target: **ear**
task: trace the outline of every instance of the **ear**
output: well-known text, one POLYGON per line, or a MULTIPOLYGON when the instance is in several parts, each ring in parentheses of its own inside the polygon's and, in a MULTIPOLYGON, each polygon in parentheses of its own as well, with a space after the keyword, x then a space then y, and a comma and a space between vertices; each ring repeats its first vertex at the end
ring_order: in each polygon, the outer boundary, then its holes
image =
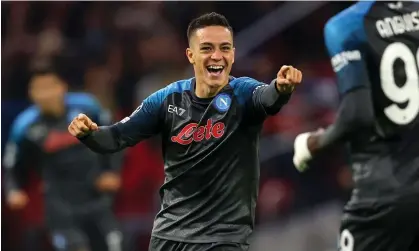
POLYGON ((68 92, 68 86, 65 82, 64 84, 63 82, 62 87, 64 91, 64 92, 68 92))
POLYGON ((195 63, 193 57, 193 52, 191 48, 187 48, 186 51, 186 55, 190 63, 193 64, 195 63))
POLYGON ((60 78, 56 78, 58 79, 56 80, 62 92, 67 92, 68 90, 68 84, 60 78))
POLYGON ((232 55, 233 53, 232 58, 232 65, 235 61, 235 47, 233 47, 232 50, 232 55))

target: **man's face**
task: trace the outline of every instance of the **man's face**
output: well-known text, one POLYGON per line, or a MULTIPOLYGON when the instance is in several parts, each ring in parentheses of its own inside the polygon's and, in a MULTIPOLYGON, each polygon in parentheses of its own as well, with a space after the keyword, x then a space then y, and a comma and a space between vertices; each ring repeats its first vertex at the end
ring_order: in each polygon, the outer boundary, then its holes
POLYGON ((38 107, 43 111, 49 112, 47 111, 55 110, 56 106, 62 105, 66 91, 66 86, 56 75, 52 74, 47 74, 41 75, 34 76, 31 80, 30 84, 29 93, 31 99, 38 107))
POLYGON ((196 77, 212 88, 217 88, 227 84, 232 65, 234 62, 234 51, 232 34, 229 29, 221 26, 210 26, 196 30, 190 39, 190 48, 186 49, 186 54, 190 63, 193 64, 196 77))

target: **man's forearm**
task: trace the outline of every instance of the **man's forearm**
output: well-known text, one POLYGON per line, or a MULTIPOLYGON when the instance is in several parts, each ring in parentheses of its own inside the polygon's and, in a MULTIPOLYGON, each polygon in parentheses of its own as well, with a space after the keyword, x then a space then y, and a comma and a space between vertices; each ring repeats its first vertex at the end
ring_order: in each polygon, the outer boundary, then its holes
POLYGON ((125 146, 116 132, 111 126, 104 126, 98 128, 100 129, 80 138, 79 136, 79 140, 94 152, 105 154, 106 153, 114 153, 119 151, 125 147, 125 146))
POLYGON ((330 126, 319 136, 316 148, 322 149, 348 140, 362 128, 374 127, 374 116, 373 107, 370 94, 370 90, 366 88, 361 88, 345 95, 341 103, 335 123, 330 126))
POLYGON ((4 178, 5 188, 6 193, 8 193, 12 191, 21 190, 21 188, 18 183, 13 172, 14 170, 10 168, 5 168, 4 178))

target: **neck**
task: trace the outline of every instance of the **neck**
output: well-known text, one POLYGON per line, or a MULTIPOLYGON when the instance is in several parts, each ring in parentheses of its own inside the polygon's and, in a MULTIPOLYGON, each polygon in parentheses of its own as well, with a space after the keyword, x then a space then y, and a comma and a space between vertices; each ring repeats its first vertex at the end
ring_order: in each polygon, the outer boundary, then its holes
POLYGON ((220 86, 216 87, 212 87, 201 81, 200 82, 198 78, 196 78, 196 84, 195 93, 197 97, 202 98, 210 98, 215 96, 228 82, 220 86))
POLYGON ((59 105, 52 106, 45 110, 45 113, 50 115, 54 117, 58 117, 62 116, 65 112, 65 105, 60 103, 59 105))

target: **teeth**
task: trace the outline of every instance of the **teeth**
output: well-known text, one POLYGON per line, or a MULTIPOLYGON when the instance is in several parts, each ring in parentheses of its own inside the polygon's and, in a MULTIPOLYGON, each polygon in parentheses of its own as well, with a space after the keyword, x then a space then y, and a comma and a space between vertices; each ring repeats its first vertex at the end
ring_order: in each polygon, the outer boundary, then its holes
POLYGON ((213 65, 212 66, 208 66, 208 69, 217 70, 221 70, 225 67, 221 66, 213 65))

